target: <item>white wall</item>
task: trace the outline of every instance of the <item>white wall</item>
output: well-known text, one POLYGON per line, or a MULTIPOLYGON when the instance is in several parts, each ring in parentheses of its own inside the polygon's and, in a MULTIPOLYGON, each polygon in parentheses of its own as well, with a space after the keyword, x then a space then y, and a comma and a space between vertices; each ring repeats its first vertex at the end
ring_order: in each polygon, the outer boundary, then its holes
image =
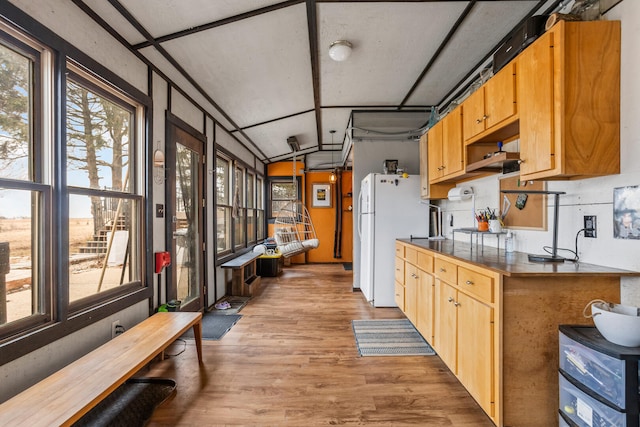
POLYGON ((358 200, 360 191, 360 184, 363 178, 370 173, 382 173, 384 160, 389 159, 398 160, 398 167, 402 168, 411 175, 419 175, 419 142, 415 141, 358 141, 353 143, 353 181, 352 185, 354 201, 353 210, 354 225, 353 238, 353 288, 360 288, 360 238, 358 234, 357 225, 359 214, 358 200))
MULTIPOLYGON (((621 171, 619 175, 573 181, 548 182, 547 190, 564 191, 568 194, 560 196, 558 247, 574 249, 576 234, 583 227, 583 215, 597 215, 597 239, 587 239, 581 234, 578 240, 578 251, 581 262, 589 263, 636 271, 640 271, 640 241, 613 239, 613 190, 617 187, 640 185, 640 78, 640 56, 637 49, 637 42, 640 38, 640 1, 623 1, 607 13, 604 19, 622 21, 621 122, 621 171)), ((516 230, 515 250, 528 253, 544 253, 542 247, 552 245, 553 197, 549 197, 548 231, 534 231, 516 230)), ((458 202, 442 201, 446 237, 452 238, 451 228, 472 227, 472 201, 458 202), (449 214, 453 214, 454 226, 450 227, 447 220, 449 214)), ((476 208, 490 207, 499 209, 500 203, 498 176, 493 176, 467 182, 461 185, 472 186, 476 193, 476 208)), ((622 299, 624 303, 640 306, 640 279, 622 279, 622 299)), ((495 246, 495 239, 487 236, 484 246, 495 246)), ((469 236, 456 234, 456 239, 469 241, 469 236)), ((560 253, 561 256, 572 257, 569 253, 560 253)))

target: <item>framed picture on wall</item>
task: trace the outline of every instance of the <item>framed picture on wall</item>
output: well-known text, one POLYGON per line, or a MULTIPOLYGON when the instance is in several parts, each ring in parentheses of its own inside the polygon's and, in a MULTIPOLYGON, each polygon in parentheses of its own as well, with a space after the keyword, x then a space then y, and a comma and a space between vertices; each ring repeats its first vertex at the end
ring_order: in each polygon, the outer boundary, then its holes
POLYGON ((613 212, 614 220, 614 238, 621 239, 640 239, 640 187, 636 186, 614 188, 613 212))
POLYGON ((331 188, 330 184, 321 183, 323 184, 313 184, 312 189, 312 207, 331 207, 331 188))

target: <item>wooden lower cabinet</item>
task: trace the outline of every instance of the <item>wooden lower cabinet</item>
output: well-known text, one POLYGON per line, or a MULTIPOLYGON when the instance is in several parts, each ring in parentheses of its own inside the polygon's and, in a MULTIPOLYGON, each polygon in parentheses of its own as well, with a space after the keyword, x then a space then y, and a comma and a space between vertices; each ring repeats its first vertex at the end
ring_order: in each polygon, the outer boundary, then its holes
POLYGON ((434 329, 434 308, 435 289, 433 275, 421 269, 418 269, 418 273, 419 277, 416 298, 417 302, 415 327, 420 333, 429 343, 433 343, 434 329))
POLYGON ((494 325, 493 321, 494 309, 482 302, 468 295, 449 284, 439 279, 436 282, 437 295, 436 306, 436 328, 434 342, 434 348, 443 361, 456 376, 487 414, 493 418, 495 411, 494 362, 494 325))
POLYGON ((493 321, 494 309, 458 291, 457 300, 457 314, 458 318, 457 339, 457 370, 456 375, 465 386, 469 392, 489 416, 494 416, 495 389, 493 384, 494 378, 494 356, 493 349, 494 325, 493 321))
POLYGON ((597 298, 615 302, 620 301, 620 277, 637 273, 584 264, 554 267, 565 270, 549 272, 542 266, 531 266, 524 254, 516 254, 517 261, 502 264, 504 257, 486 254, 471 261, 461 260, 466 254, 464 244, 458 242, 462 255, 457 256, 403 242, 398 242, 418 251, 408 251, 411 262, 404 258, 404 248, 399 249, 403 256, 395 258, 406 282, 396 285, 401 291, 402 309, 425 339, 433 346, 439 356, 497 426, 536 427, 558 425, 558 324, 583 325, 591 323, 581 313, 588 302, 597 298), (483 259, 493 268, 481 263, 483 259))

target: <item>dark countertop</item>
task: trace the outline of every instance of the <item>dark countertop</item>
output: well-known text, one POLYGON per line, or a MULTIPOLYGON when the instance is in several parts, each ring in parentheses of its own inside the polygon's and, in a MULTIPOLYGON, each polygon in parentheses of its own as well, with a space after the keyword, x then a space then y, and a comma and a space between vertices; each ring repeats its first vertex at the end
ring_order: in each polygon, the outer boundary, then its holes
POLYGON ((498 250, 495 246, 483 246, 479 244, 471 244, 457 240, 431 240, 423 238, 400 238, 396 240, 406 243, 463 261, 472 263, 484 268, 490 269, 507 276, 534 276, 557 275, 583 275, 606 276, 640 276, 640 272, 626 270, 579 262, 566 261, 562 263, 554 262, 529 262, 527 253, 517 252, 506 254, 502 248, 498 250))

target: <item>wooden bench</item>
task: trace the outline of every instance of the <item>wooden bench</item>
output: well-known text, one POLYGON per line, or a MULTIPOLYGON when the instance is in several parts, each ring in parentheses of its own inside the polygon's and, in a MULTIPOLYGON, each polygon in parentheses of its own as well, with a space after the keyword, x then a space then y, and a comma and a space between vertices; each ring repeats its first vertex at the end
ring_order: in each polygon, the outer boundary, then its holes
POLYGON ((259 288, 261 277, 257 276, 256 259, 261 255, 260 253, 248 252, 221 265, 222 268, 227 268, 232 269, 232 280, 231 289, 226 292, 230 295, 237 296, 251 296, 255 295, 259 288))
POLYGON ((63 426, 71 425, 163 351, 192 326, 194 333, 199 364, 202 364, 202 312, 161 312, 153 315, 132 328, 79 359, 73 362, 0 405, 0 426, 63 426))

